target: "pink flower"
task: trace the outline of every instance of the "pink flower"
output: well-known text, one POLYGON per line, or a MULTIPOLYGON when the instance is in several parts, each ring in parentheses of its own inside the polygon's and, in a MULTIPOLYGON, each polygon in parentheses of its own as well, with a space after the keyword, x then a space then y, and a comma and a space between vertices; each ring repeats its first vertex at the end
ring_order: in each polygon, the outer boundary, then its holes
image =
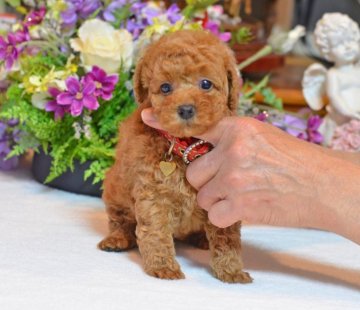
POLYGON ((334 132, 331 143, 330 144, 330 148, 337 150, 347 151, 354 152, 360 150, 360 120, 352 120, 351 121, 342 125, 337 127, 334 132))

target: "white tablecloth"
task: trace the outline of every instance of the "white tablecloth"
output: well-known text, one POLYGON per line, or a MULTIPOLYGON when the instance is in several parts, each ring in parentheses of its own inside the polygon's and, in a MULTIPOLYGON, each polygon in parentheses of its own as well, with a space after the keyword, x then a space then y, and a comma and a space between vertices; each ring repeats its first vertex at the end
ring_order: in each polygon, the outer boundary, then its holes
POLYGON ((222 283, 211 276, 208 266, 209 253, 181 244, 177 244, 177 257, 186 276, 186 280, 172 281, 159 280, 148 276, 142 270, 141 259, 137 250, 123 253, 106 253, 97 249, 96 245, 107 233, 107 222, 102 200, 55 190, 39 184, 33 180, 27 167, 10 173, 0 172, 0 310, 23 309, 46 310, 65 309, 152 309, 156 310, 193 309, 360 309, 360 246, 331 233, 313 230, 274 228, 259 226, 245 226, 242 231, 244 265, 254 279, 254 283, 246 285, 222 283))

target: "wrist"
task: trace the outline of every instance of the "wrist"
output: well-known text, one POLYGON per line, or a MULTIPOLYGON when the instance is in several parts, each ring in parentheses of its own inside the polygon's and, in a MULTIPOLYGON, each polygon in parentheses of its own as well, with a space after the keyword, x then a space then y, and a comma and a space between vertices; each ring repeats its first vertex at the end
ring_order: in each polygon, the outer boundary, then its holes
POLYGON ((313 207, 320 209, 315 211, 317 212, 317 218, 314 227, 322 229, 336 233, 354 241, 360 244, 360 234, 358 230, 358 225, 360 222, 360 197, 359 192, 360 166, 356 165, 349 161, 330 157, 323 166, 322 172, 319 176, 319 182, 317 187, 319 190, 319 203, 313 207))

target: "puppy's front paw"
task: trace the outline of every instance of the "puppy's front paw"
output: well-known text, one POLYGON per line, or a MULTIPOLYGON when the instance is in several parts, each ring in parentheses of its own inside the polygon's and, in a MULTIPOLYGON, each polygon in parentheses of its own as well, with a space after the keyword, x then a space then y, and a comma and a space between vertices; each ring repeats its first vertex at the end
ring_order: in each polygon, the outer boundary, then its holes
POLYGON ((180 269, 175 269, 175 270, 168 267, 162 267, 162 268, 146 270, 147 273, 152 276, 157 278, 164 279, 172 280, 183 279, 185 278, 185 276, 180 269))
POLYGON ((98 248, 104 251, 111 252, 120 252, 134 247, 136 243, 135 240, 130 240, 123 235, 121 234, 117 234, 115 235, 109 235, 98 244, 98 248))

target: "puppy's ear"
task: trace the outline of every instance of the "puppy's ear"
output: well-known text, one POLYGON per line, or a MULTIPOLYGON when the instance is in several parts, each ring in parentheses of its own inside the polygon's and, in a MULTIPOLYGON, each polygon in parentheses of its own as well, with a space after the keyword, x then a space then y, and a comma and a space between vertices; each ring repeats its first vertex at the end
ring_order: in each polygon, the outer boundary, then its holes
POLYGON ((148 102, 148 86, 146 82, 145 72, 146 68, 146 63, 144 57, 143 57, 138 60, 136 67, 133 79, 134 88, 134 92, 136 103, 139 105, 143 105, 143 104, 148 102))
POLYGON ((228 104, 229 108, 232 112, 236 112, 239 102, 240 88, 240 84, 241 80, 240 73, 237 67, 234 56, 231 54, 228 58, 225 65, 226 67, 228 83, 229 91, 228 100, 228 104))

